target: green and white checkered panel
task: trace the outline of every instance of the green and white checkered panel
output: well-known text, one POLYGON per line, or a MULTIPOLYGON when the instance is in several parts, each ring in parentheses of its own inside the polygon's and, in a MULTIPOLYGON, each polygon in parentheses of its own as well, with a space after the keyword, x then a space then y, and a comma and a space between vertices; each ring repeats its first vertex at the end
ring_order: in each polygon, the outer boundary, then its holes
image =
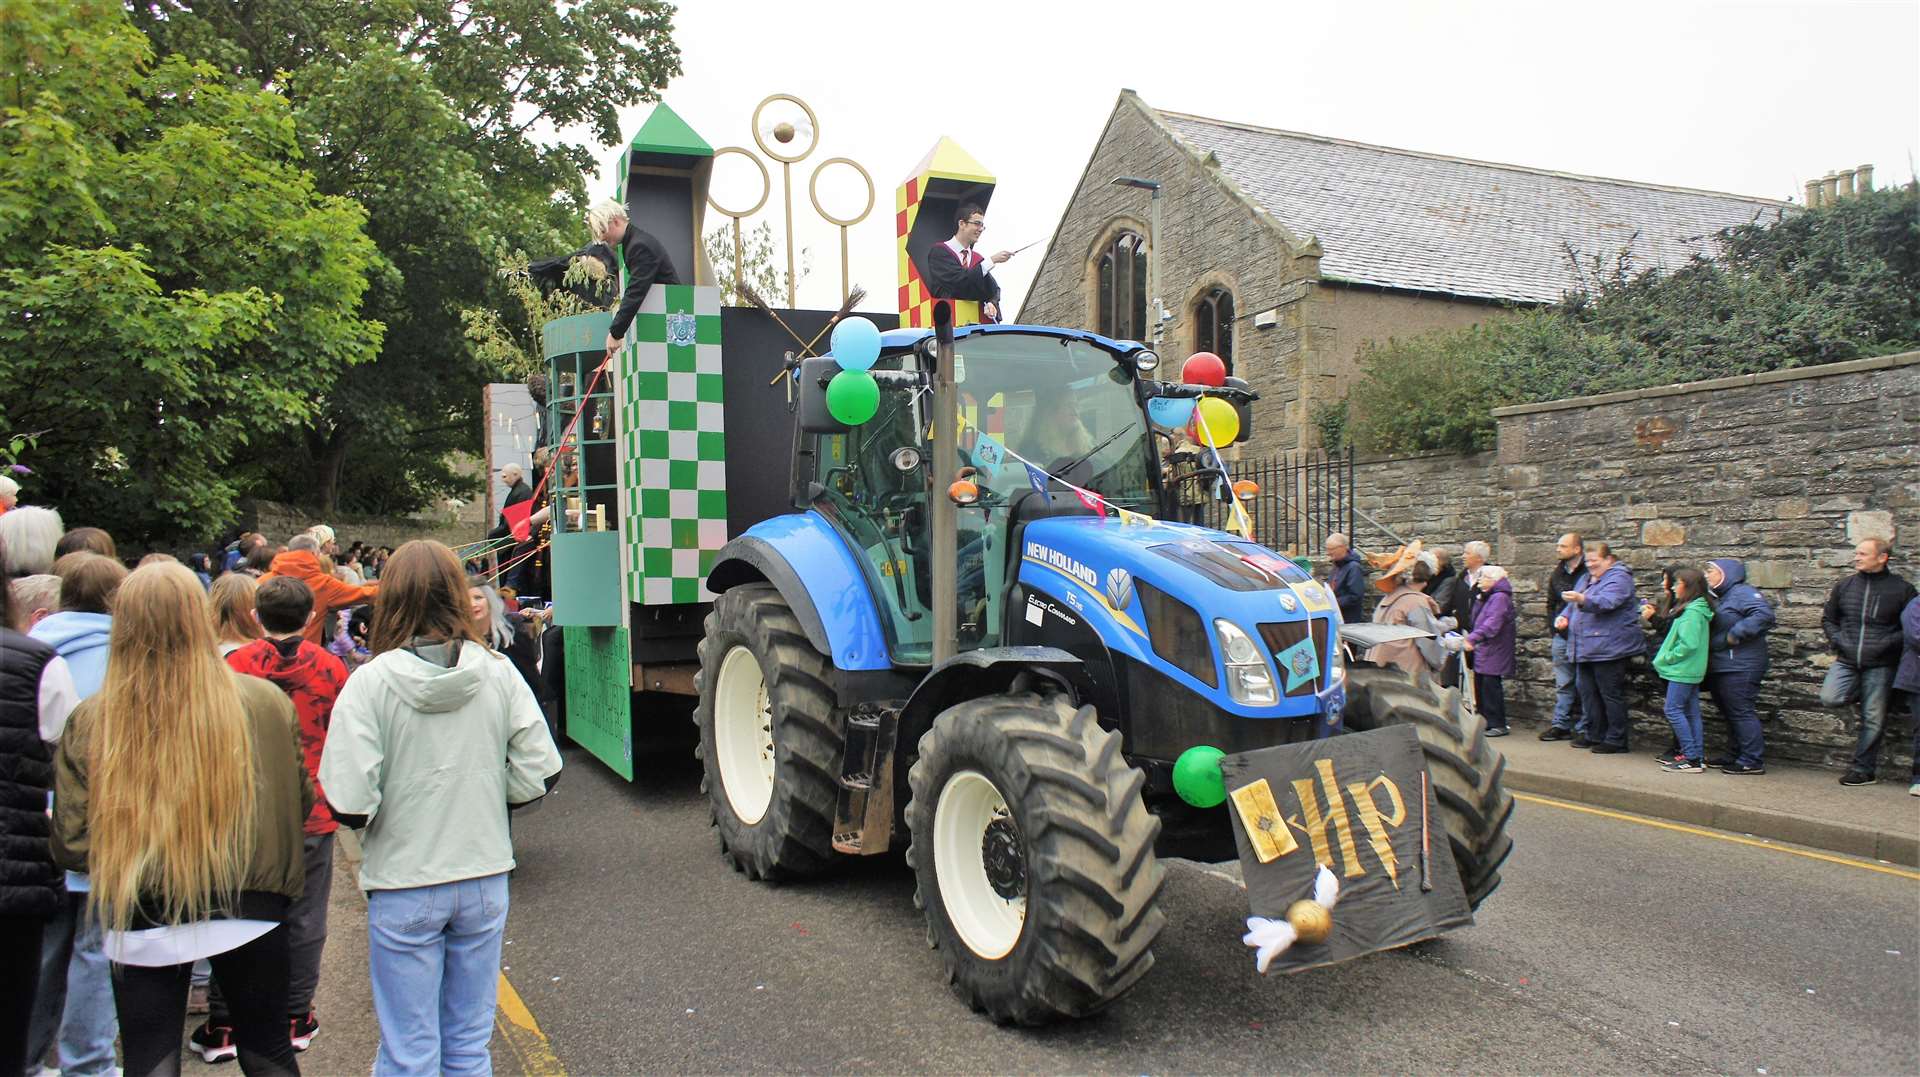
POLYGON ((713 287, 663 286, 651 290, 628 335, 628 345, 620 358, 617 394, 626 592, 630 602, 671 605, 713 600, 703 583, 728 535, 719 289, 713 287))

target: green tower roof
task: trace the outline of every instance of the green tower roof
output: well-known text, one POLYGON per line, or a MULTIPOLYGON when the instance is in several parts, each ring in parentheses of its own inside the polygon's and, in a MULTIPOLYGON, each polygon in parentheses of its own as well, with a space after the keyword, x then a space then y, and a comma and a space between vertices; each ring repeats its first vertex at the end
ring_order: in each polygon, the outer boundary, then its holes
POLYGON ((630 143, 630 151, 636 154, 666 154, 684 156, 713 157, 713 148, 664 102, 656 105, 630 143))

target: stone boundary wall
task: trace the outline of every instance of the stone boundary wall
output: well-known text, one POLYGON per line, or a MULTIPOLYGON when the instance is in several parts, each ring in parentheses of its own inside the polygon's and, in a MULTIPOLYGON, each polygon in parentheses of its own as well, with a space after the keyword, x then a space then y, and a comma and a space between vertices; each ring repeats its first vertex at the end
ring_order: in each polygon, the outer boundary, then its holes
POLYGON ((244 503, 236 529, 262 532, 275 544, 283 544, 294 535, 318 523, 330 525, 343 548, 356 541, 394 547, 412 539, 434 539, 453 547, 482 539, 488 528, 474 519, 458 518, 448 514, 413 517, 388 517, 339 514, 321 518, 311 510, 265 500, 244 503))
MULTIPOLYGON (((1830 586, 1851 571, 1851 547, 1864 537, 1895 538, 1894 571, 1920 580, 1920 352, 1500 409, 1498 450, 1492 454, 1410 456, 1359 462, 1357 506, 1400 534, 1453 548, 1477 537, 1494 544, 1495 560, 1510 569, 1520 612, 1521 669, 1508 683, 1509 707, 1516 718, 1539 720, 1551 712, 1553 692, 1543 589, 1558 534, 1568 530, 1611 543, 1634 572, 1643 597, 1655 593, 1660 566, 1730 556, 1746 561, 1749 578, 1774 606, 1780 623, 1770 638, 1771 669, 1757 704, 1767 730, 1769 759, 1839 766, 1847 762, 1854 742, 1852 713, 1820 709, 1817 688, 1831 659, 1819 624, 1830 586)), ((1643 663, 1632 684, 1634 732, 1644 743, 1667 742, 1657 680, 1643 663)), ((1912 736, 1905 713, 1891 714, 1880 773, 1904 777, 1912 736)), ((1392 542, 1361 520, 1356 539, 1366 549, 1391 548, 1392 542)), ((1706 705, 1708 739, 1716 751, 1724 739, 1716 707, 1706 705)))

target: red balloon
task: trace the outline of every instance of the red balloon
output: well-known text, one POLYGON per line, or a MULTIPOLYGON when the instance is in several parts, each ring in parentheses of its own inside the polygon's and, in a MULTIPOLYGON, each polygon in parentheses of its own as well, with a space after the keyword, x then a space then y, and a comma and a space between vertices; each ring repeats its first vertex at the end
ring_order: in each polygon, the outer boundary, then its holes
POLYGON ((1227 373, 1223 360, 1216 354, 1206 351, 1200 351, 1195 353, 1186 360, 1182 369, 1182 382, 1189 384, 1203 384, 1216 387, 1223 386, 1227 373))

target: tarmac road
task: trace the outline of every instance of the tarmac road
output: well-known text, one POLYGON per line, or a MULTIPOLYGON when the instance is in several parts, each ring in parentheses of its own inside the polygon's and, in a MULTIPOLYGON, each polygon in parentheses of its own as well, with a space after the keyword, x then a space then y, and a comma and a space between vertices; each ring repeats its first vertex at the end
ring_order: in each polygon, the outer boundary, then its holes
MULTIPOLYGON (((694 767, 683 752, 641 762, 642 783, 630 786, 578 748, 568 748, 564 780, 545 805, 515 819, 520 866, 513 884, 502 1010, 493 1045, 499 1073, 561 1074, 809 1072, 1249 1072, 1920 1073, 1920 883, 1912 870, 1789 847, 1759 847, 1732 836, 1523 797, 1512 823, 1517 849, 1475 926, 1421 946, 1289 977, 1259 978, 1239 937, 1246 909, 1235 866, 1171 861, 1155 970, 1110 1011, 1082 1023, 1041 1030, 1003 1029, 972 1013, 947 990, 938 955, 927 948, 907 869, 897 856, 853 863, 827 881, 771 887, 735 875, 719 855, 694 767)), ((341 857, 318 1007, 323 1033, 300 1062, 307 1074, 367 1073, 378 1038, 366 979, 364 909, 341 857)))
MULTIPOLYGON (((1260 978, 1239 938, 1246 905, 1230 871, 1172 861, 1156 967, 1136 990, 1098 1018, 1046 1030, 1003 1029, 968 1011, 946 987, 938 955, 927 948, 904 862, 895 856, 851 864, 835 879, 777 887, 748 882, 721 859, 693 765, 676 756, 643 763, 646 781, 630 786, 578 749, 568 749, 565 779, 543 808, 515 821, 521 865, 514 881, 506 972, 565 1070, 574 1074, 713 1072, 1558 1072, 1881 1073, 1920 1072, 1920 881, 1901 875, 1622 820, 1529 799, 1515 811, 1516 852, 1475 926, 1424 946, 1289 977, 1260 978)), ((524 1063, 496 1036, 495 1056, 504 1072, 524 1063)), ((330 952, 329 977, 349 954, 330 952)))

